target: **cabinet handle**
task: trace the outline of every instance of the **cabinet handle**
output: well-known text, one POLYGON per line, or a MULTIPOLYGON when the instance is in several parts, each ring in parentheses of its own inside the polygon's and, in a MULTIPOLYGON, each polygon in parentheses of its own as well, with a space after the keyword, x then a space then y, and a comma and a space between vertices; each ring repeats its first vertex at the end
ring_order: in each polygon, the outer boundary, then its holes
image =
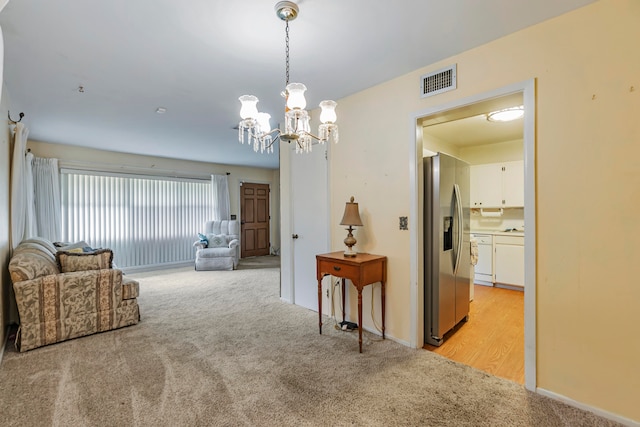
POLYGON ((336 271, 340 271, 341 269, 341 267, 337 266, 333 266, 333 269, 336 271))

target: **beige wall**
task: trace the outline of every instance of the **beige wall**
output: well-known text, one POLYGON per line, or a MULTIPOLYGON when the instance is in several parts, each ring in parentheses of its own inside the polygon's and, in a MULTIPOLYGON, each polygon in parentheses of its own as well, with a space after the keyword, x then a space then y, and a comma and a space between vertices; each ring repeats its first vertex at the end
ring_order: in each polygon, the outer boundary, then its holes
MULTIPOLYGON (((10 134, 10 130, 7 119, 0 120, 3 125, 0 135, 0 348, 4 345, 9 319, 9 298, 11 283, 7 268, 10 254, 10 205, 9 201, 10 187, 10 155, 11 151, 10 134)), ((2 94, 2 98, 0 102, 0 111, 9 111, 9 98, 7 94, 6 88, 3 87, 2 94)))
POLYGON ((472 147, 461 148, 459 151, 459 158, 467 162, 472 165, 523 160, 524 156, 524 142, 521 138, 520 140, 508 141, 472 147))
POLYGON ((459 147, 446 141, 441 140, 433 136, 423 132, 423 157, 431 156, 438 152, 445 153, 465 161, 472 165, 501 162, 521 160, 524 158, 524 145, 522 139, 468 147, 459 147))
POLYGON ((447 141, 438 138, 428 133, 425 128, 423 132, 423 157, 429 157, 439 152, 447 154, 460 159, 464 160, 461 154, 461 149, 455 145, 447 141))
POLYGON ((172 159, 150 156, 127 154, 59 144, 55 144, 30 140, 27 145, 37 157, 59 158, 62 166, 75 164, 80 165, 94 166, 98 169, 108 167, 110 171, 133 172, 131 171, 150 172, 168 176, 172 175, 207 178, 212 174, 222 174, 228 172, 231 212, 240 218, 240 187, 242 182, 262 183, 270 185, 271 192, 270 207, 271 215, 270 240, 273 248, 280 248, 279 215, 279 174, 277 170, 260 168, 233 166, 211 163, 172 159))
MULTIPOLYGON (((537 386, 590 406, 639 421, 638 391, 640 387, 640 325, 636 313, 640 297, 640 286, 633 266, 640 257, 638 207, 640 203, 640 119, 640 56, 637 49, 640 38, 640 0, 602 0, 593 4, 340 100, 338 109, 341 140, 331 151, 332 248, 342 250, 344 234, 339 224, 343 204, 353 194, 358 201, 365 225, 357 230, 358 250, 388 255, 387 333, 400 340, 410 342, 410 232, 398 230, 398 217, 410 215, 410 151, 415 150, 410 118, 416 112, 533 78, 537 81, 536 92, 537 284, 537 386), (421 100, 418 91, 420 75, 457 62, 457 90, 421 100)), ((367 312, 364 326, 374 328, 367 312)), ((414 227, 419 218, 409 218, 409 227, 414 227)), ((370 302, 369 288, 363 298, 370 302)))

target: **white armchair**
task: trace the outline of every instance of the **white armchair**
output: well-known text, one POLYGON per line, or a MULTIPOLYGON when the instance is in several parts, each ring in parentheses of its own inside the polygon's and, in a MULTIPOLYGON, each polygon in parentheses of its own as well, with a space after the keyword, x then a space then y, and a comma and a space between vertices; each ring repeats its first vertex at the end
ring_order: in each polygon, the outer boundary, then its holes
POLYGON ((195 270, 232 270, 237 268, 240 256, 240 226, 238 220, 224 220, 220 221, 206 221, 203 235, 206 236, 206 241, 197 241, 193 245, 196 249, 195 270))

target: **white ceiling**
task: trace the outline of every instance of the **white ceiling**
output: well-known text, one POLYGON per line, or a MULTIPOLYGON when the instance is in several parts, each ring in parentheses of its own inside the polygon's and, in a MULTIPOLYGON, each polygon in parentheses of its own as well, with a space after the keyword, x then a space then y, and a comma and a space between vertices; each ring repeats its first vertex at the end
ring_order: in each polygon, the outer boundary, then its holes
POLYGON ((524 125, 524 119, 522 118, 507 122, 496 122, 487 120, 487 114, 494 111, 523 105, 522 92, 486 100, 477 103, 436 114, 422 120, 424 134, 435 138, 440 141, 460 148, 474 146, 480 146, 523 139, 524 125))
POLYGON ((523 120, 522 118, 508 122, 488 122, 485 114, 426 127, 424 133, 436 138, 441 141, 459 147, 478 146, 523 139, 523 120))
MULTIPOLYGON (((12 0, 0 14, 5 46, 4 78, 11 102, 12 118, 24 111, 30 139, 158 156, 229 164, 278 168, 278 154, 258 154, 237 142, 239 95, 254 94, 260 99, 258 109, 271 113, 273 127, 283 114, 283 101, 280 95, 284 85, 284 23, 275 16, 275 1, 159 0, 12 0), (163 116, 154 112, 160 106, 168 108, 163 116)), ((323 99, 338 99, 592 2, 593 0, 399 0, 395 2, 362 0, 299 0, 300 16, 290 24, 291 50, 291 80, 306 83, 308 105, 311 109, 323 99)))

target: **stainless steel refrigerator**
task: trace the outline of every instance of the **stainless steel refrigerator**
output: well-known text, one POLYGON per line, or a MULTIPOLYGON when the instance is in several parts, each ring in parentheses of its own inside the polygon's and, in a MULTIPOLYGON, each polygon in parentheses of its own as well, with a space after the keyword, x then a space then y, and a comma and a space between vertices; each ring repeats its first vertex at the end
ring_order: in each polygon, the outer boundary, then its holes
POLYGON ((470 171, 468 163, 442 153, 424 159, 424 303, 425 343, 437 346, 441 346, 445 334, 461 321, 468 320, 469 309, 470 267, 470 171))

